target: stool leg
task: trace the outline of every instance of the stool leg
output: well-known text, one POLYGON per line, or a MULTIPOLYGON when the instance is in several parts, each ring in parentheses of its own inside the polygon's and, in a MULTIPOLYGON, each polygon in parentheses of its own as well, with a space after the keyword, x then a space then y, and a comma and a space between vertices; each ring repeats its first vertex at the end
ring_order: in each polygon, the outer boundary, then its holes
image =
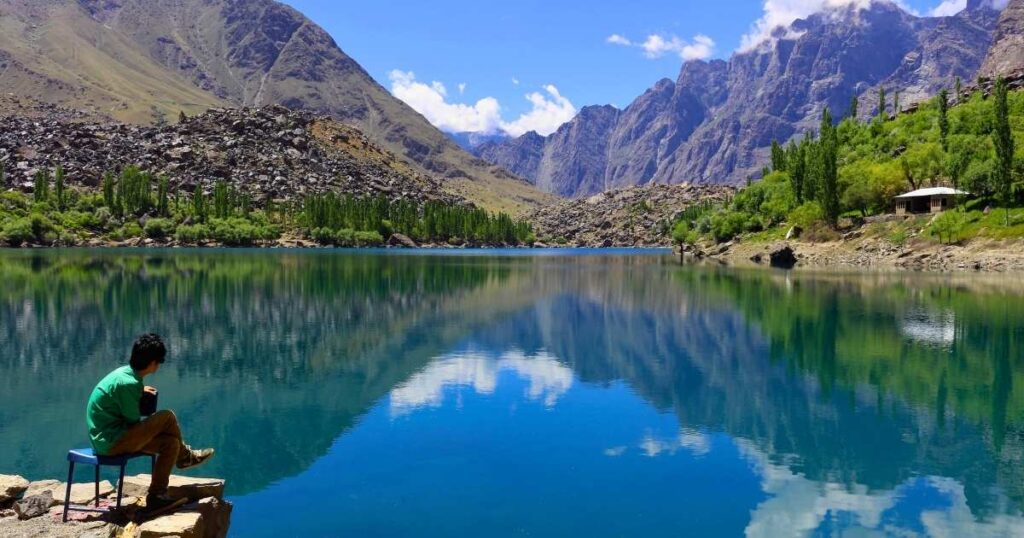
POLYGON ((116 503, 116 508, 120 510, 123 491, 124 480, 126 463, 124 463, 120 466, 120 470, 118 482, 118 487, 116 503))
POLYGON ((72 485, 74 468, 75 464, 74 461, 70 461, 69 464, 68 478, 67 480, 65 498, 62 522, 66 523, 68 515, 70 500, 71 487, 72 485))
POLYGON ((95 507, 99 507, 100 501, 100 466, 98 463, 95 467, 95 507))

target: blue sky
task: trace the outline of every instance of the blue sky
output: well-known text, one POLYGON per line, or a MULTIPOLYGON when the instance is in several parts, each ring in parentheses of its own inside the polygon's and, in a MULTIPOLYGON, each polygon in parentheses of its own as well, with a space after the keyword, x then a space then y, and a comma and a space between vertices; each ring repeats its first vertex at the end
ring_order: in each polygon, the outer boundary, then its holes
MULTIPOLYGON (((568 119, 582 106, 601 103, 623 107, 662 77, 676 78, 684 58, 701 57, 726 58, 769 26, 816 11, 827 5, 871 1, 867 0, 618 0, 524 0, 498 2, 483 0, 375 0, 368 2, 325 0, 284 0, 324 27, 347 53, 359 62, 375 79, 446 131, 507 132, 516 136, 530 129, 546 134, 568 119)), ((967 0, 900 0, 905 7, 926 15, 941 5, 944 11, 957 11, 967 0)))

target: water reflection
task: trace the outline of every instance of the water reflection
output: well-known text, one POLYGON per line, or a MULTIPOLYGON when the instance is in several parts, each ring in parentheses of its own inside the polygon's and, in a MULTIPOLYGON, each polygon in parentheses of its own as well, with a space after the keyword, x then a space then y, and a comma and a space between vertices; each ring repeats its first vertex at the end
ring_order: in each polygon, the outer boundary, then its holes
POLYGON ((866 533, 992 536, 1023 534, 1024 482, 1023 300, 1013 282, 900 275, 802 275, 682 268, 661 257, 451 257, 366 254, 150 253, 4 253, 0 264, 0 460, 33 477, 60 475, 62 450, 81 441, 80 407, 95 380, 119 362, 132 335, 152 328, 168 336, 173 360, 157 381, 168 404, 184 417, 197 443, 217 445, 221 455, 202 472, 226 476, 239 504, 239 536, 303 531, 309 534, 464 535, 486 528, 497 535, 627 534, 776 536, 858 530, 866 533), (312 496, 327 475, 332 485, 316 497, 337 514, 326 520, 298 505, 275 525, 281 496, 312 496), (478 506, 483 497, 503 507, 478 506))

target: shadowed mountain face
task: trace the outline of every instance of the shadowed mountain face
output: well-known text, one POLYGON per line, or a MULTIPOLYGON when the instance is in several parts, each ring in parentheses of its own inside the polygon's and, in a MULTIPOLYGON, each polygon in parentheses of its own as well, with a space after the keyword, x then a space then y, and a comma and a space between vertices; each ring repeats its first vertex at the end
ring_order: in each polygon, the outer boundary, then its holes
POLYGON ((883 85, 891 94, 899 90, 903 105, 932 96, 942 87, 950 87, 957 76, 971 81, 988 50, 998 14, 987 2, 971 2, 967 10, 953 17, 917 18, 889 2, 878 0, 867 9, 847 8, 820 13, 777 30, 773 38, 752 50, 735 54, 729 61, 687 62, 676 80, 663 79, 619 113, 581 114, 541 143, 535 137, 482 146, 476 154, 529 179, 544 190, 570 196, 584 196, 606 189, 653 183, 739 183, 765 166, 772 139, 785 141, 815 128, 826 105, 839 117, 847 111, 852 98, 859 95, 861 115, 871 114, 877 107, 876 89, 883 85))
POLYGON ((41 1, 1 0, 0 63, 7 67, 0 79, 0 90, 93 110, 123 120, 144 123, 177 117, 178 111, 199 112, 211 106, 258 106, 275 104, 322 113, 358 127, 375 142, 413 163, 423 172, 446 179, 452 189, 490 208, 514 210, 545 198, 508 173, 471 156, 372 79, 358 63, 342 51, 328 33, 294 9, 272 0, 47 0, 41 1))
POLYGON ((994 76, 1024 69, 1024 0, 1011 0, 1001 15, 995 34, 992 46, 979 73, 983 76, 994 76))

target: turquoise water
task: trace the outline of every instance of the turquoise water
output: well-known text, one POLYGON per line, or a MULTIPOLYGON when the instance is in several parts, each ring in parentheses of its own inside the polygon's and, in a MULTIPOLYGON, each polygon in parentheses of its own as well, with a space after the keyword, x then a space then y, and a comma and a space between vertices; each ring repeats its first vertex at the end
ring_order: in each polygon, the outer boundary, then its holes
POLYGON ((907 274, 792 274, 678 266, 666 253, 604 251, 432 253, 245 251, 0 251, 0 471, 34 478, 63 477, 65 449, 85 444, 84 403, 95 380, 124 361, 133 336, 152 329, 170 342, 170 360, 151 383, 161 389, 161 406, 177 410, 191 444, 217 447, 218 456, 194 474, 225 477, 234 506, 233 536, 738 536, 869 535, 1024 536, 1024 288, 1016 277, 938 276, 907 274))

